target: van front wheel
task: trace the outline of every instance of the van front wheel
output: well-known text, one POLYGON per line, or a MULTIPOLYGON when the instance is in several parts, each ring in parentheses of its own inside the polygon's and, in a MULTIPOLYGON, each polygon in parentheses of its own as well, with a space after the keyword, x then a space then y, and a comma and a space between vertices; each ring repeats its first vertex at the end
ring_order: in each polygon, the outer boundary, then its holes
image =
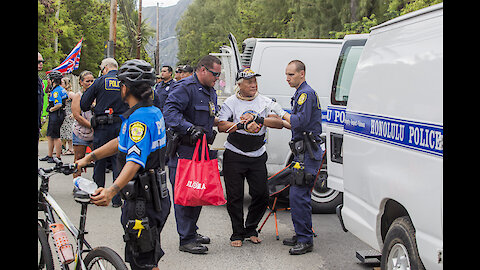
POLYGON ((390 227, 387 233, 382 251, 381 264, 381 269, 391 270, 392 269, 411 269, 426 270, 420 259, 416 243, 415 230, 409 216, 404 216, 396 219, 390 227))
POLYGON ((337 190, 331 189, 326 186, 327 172, 326 168, 322 168, 312 191, 311 197, 312 213, 317 214, 321 214, 334 213, 337 206, 342 203, 343 199, 343 193, 337 190))

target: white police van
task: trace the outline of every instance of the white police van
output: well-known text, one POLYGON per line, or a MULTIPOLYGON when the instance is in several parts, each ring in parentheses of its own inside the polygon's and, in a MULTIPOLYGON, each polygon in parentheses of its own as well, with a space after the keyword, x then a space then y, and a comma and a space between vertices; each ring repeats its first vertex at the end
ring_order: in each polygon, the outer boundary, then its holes
MULTIPOLYGON (((291 108, 290 102, 295 90, 288 85, 285 74, 285 68, 291 60, 298 59, 306 64, 306 81, 317 93, 321 104, 323 117, 325 119, 327 106, 330 94, 331 84, 343 40, 337 39, 288 39, 266 38, 249 38, 243 41, 243 55, 239 53, 234 36, 229 34, 230 46, 221 46, 221 53, 210 53, 214 55, 220 57, 222 61, 222 74, 215 88, 220 92, 218 104, 233 93, 236 71, 241 67, 249 67, 262 76, 257 77, 258 88, 260 93, 277 101, 286 111, 290 112, 291 108)), ((267 168, 269 175, 273 175, 290 163, 293 157, 288 144, 291 138, 291 131, 287 129, 267 129, 266 140, 266 150, 268 154, 267 168)), ((316 185, 312 193, 312 207, 314 213, 334 212, 336 207, 341 201, 341 195, 338 191, 327 188, 324 181, 317 181, 318 185, 316 185)), ((219 133, 212 147, 219 149, 219 157, 221 160, 221 150, 226 139, 226 133, 219 133)), ((325 165, 320 177, 327 178, 325 165)), ((324 131, 326 125, 322 123, 324 131)))
POLYGON ((443 269, 443 52, 443 4, 438 4, 396 18, 372 28, 360 55, 353 53, 352 57, 359 59, 349 88, 339 88, 332 90, 332 100, 344 102, 344 106, 333 104, 328 108, 331 117, 327 127, 330 137, 331 150, 330 155, 339 162, 335 181, 331 181, 330 169, 332 165, 329 160, 329 186, 343 190, 343 204, 336 209, 343 227, 381 253, 381 269, 443 269))

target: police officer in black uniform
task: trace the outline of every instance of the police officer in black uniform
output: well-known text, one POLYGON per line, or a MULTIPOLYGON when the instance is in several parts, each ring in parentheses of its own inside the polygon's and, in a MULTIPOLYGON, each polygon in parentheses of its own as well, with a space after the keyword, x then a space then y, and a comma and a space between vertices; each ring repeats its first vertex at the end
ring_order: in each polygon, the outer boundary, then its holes
POLYGON ((283 117, 289 124, 292 132, 292 140, 290 143, 290 147, 294 155, 293 177, 289 193, 292 220, 296 234, 291 238, 283 240, 284 245, 294 246, 288 251, 292 255, 298 255, 313 251, 313 234, 311 212, 312 214, 311 201, 311 192, 317 172, 320 168, 323 151, 319 145, 321 140, 320 135, 322 131, 321 120, 321 106, 316 92, 309 86, 305 80, 305 64, 299 60, 293 60, 286 66, 286 73, 287 81, 291 87, 296 89, 295 93, 291 100, 292 110, 292 114, 285 113, 283 117))
MULTIPOLYGON (((169 178, 173 188, 175 185, 175 177, 178 159, 192 159, 196 141, 206 135, 209 144, 213 143, 216 134, 213 130, 215 119, 215 113, 218 111, 216 90, 213 87, 221 72, 221 61, 216 57, 208 55, 200 59, 196 67, 196 71, 193 75, 175 83, 166 100, 164 111, 166 126, 170 129, 174 131, 172 138, 168 137, 167 153, 170 153, 168 162, 169 172, 169 178), (169 149, 175 149, 170 152, 169 149)), ((198 228, 196 224, 202 208, 201 206, 195 207, 185 206, 174 204, 174 206, 177 228, 180 238, 180 245, 179 250, 195 254, 202 254, 208 252, 208 247, 201 245, 210 243, 210 239, 197 233, 198 228)), ((209 154, 211 158, 216 158, 216 151, 209 150, 209 154)), ((166 135, 170 134, 168 130, 166 135)))
POLYGON ((117 76, 121 83, 120 90, 123 98, 129 105, 130 109, 121 115, 123 121, 121 130, 117 137, 77 162, 79 168, 83 167, 91 162, 114 154, 118 151, 118 161, 122 168, 118 177, 110 187, 97 189, 91 197, 92 202, 101 206, 107 206, 115 194, 121 193, 125 201, 122 211, 121 222, 125 231, 124 239, 126 243, 125 252, 125 258, 133 270, 140 269, 158 269, 158 262, 164 254, 160 244, 160 234, 170 212, 170 199, 167 187, 166 180, 164 155, 165 147, 165 123, 161 111, 152 104, 152 87, 155 77, 155 73, 151 65, 143 60, 134 59, 127 61, 121 66, 117 76))
MULTIPOLYGON (((100 147, 112 139, 117 137, 120 131, 121 120, 120 116, 128 109, 128 105, 122 100, 120 92, 120 82, 116 77, 118 70, 118 64, 114 58, 104 58, 100 65, 102 75, 94 81, 94 82, 83 94, 80 101, 80 107, 82 111, 90 110, 94 100, 96 100, 96 104, 93 110, 94 115, 91 122, 94 133, 93 147, 95 149, 100 147)), ((95 162, 94 172, 93 177, 98 186, 105 187, 105 170, 108 158, 112 164, 113 176, 113 181, 117 178, 119 171, 115 159, 115 155, 104 159, 100 159, 95 162)), ((120 196, 116 196, 113 200, 112 207, 118 207, 122 205, 120 196)))

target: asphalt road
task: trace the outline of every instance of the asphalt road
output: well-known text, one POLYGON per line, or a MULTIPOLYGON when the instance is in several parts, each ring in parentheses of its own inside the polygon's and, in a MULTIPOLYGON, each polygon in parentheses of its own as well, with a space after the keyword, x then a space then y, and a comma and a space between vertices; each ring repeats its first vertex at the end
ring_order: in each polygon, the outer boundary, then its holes
MULTIPOLYGON (((280 241, 276 241, 273 214, 266 223, 259 236, 263 241, 258 246, 245 240, 242 247, 236 248, 230 246, 231 223, 225 206, 207 206, 203 207, 198 223, 198 232, 211 238, 211 244, 207 245, 209 250, 207 255, 196 255, 178 251, 179 240, 176 228, 173 206, 165 226, 161 234, 161 242, 165 255, 159 262, 160 269, 193 269, 197 270, 208 269, 289 269, 362 270, 377 268, 379 264, 362 264, 355 256, 355 251, 369 249, 367 245, 348 232, 344 233, 335 214, 313 214, 313 221, 314 229, 318 236, 314 239, 314 247, 313 252, 298 256, 289 255, 288 251, 290 247, 282 245, 282 239, 292 236, 294 232, 289 211, 277 212, 280 241)), ((86 239, 93 247, 100 246, 107 246, 114 249, 123 259, 124 255, 123 231, 120 222, 121 208, 101 207, 90 205, 87 212, 86 239)), ((51 177, 50 193, 77 227, 79 223, 80 205, 73 200, 72 191, 73 187, 72 176, 58 174, 51 177)), ((45 156, 47 151, 47 142, 39 142, 39 157, 45 156)), ((250 199, 246 188, 244 211, 246 215, 250 199)), ((61 156, 64 163, 73 163, 73 156, 61 156)), ((89 168, 82 176, 91 179, 93 169, 89 168)), ((38 161, 38 166, 44 168, 52 167, 52 164, 38 161)), ((112 184, 112 173, 106 175, 107 186, 112 184)))

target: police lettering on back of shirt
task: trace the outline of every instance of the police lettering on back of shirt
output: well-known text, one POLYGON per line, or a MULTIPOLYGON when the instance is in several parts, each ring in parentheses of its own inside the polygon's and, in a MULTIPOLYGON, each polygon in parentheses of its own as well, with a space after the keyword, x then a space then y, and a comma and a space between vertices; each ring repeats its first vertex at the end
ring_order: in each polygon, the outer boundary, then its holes
POLYGON ((116 115, 119 115, 123 113, 128 109, 128 105, 121 99, 120 90, 120 81, 116 78, 117 70, 110 70, 108 73, 96 79, 92 85, 84 92, 81 98, 80 105, 82 111, 86 111, 90 109, 90 106, 96 98, 96 103, 94 111, 94 114, 98 116, 98 115, 107 114, 111 112, 116 115))

